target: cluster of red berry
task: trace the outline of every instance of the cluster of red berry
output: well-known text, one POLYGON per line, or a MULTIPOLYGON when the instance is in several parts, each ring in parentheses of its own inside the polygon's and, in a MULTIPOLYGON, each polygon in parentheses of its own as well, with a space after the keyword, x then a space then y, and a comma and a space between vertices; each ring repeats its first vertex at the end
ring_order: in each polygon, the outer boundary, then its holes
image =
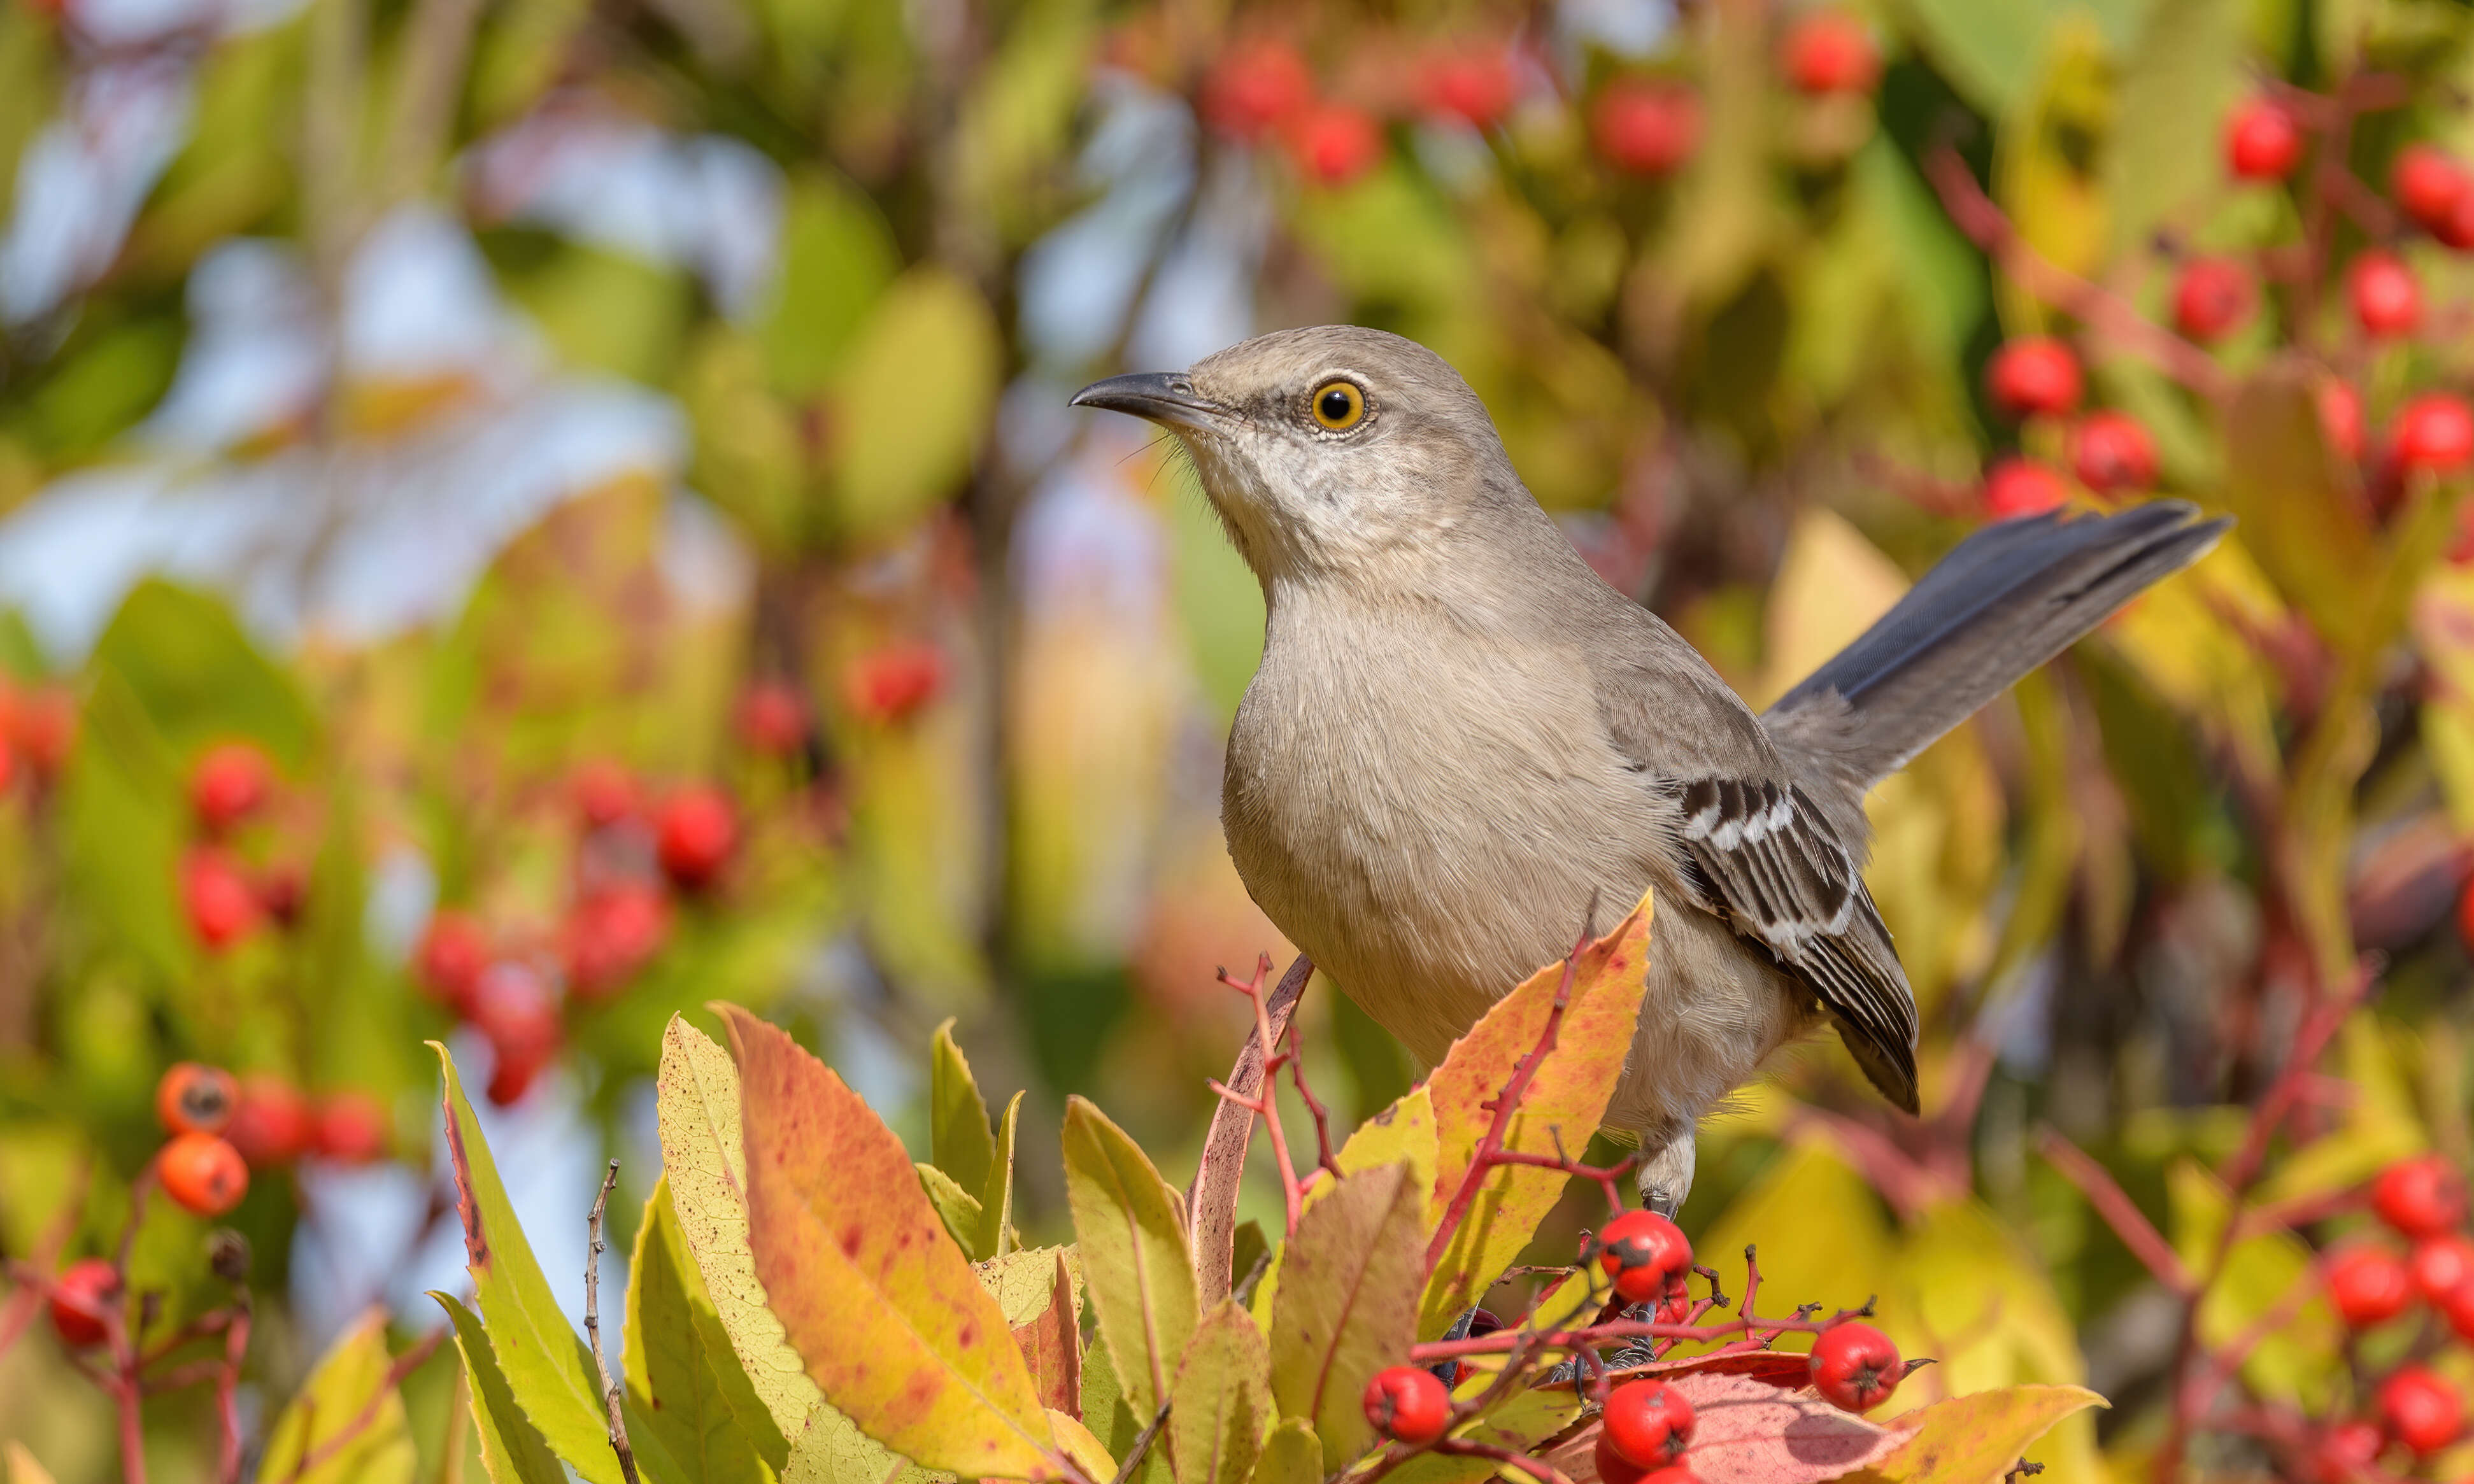
POLYGON ((313 1101, 282 1077, 257 1072, 242 1080, 221 1067, 183 1061, 168 1069, 158 1081, 155 1098, 157 1114, 168 1137, 155 1158, 155 1177, 167 1197, 195 1214, 211 1218, 226 1214, 246 1194, 252 1170, 284 1166, 311 1153, 348 1165, 366 1163, 383 1155, 387 1140, 387 1114, 370 1095, 347 1089, 313 1101))
MULTIPOLYGON (((943 693, 948 678, 944 652, 926 640, 895 640, 867 651, 850 663, 841 678, 842 698, 850 713, 862 722, 880 726, 904 723, 943 693)), ((750 724, 761 697, 765 710, 785 721, 796 717, 802 743, 806 734, 806 709, 788 686, 775 682, 751 687, 740 711, 741 736, 754 751, 767 754, 791 753, 794 745, 767 745, 769 740, 788 736, 787 727, 760 732, 750 724)))
MULTIPOLYGON (((2366 1241, 2336 1250, 2323 1267, 2330 1302, 2350 1329, 2365 1331, 2403 1316, 2419 1299, 2463 1339, 2474 1343, 2474 1242, 2462 1230, 2468 1209, 2464 1182, 2443 1158, 2428 1154, 2392 1164, 2376 1178, 2369 1192, 2374 1212, 2410 1246, 2404 1256, 2383 1243, 2366 1241)), ((2370 1417, 2339 1421, 2326 1427, 2316 1443, 2317 1472, 2330 1484, 2344 1484, 2371 1466, 2391 1442, 2420 1459, 2464 1436, 2465 1401, 2453 1383, 2411 1357, 2376 1380, 2370 1417)))
MULTIPOLYGON (((233 740, 208 748, 194 763, 188 780, 189 808, 197 835, 181 862, 181 898, 191 932, 212 953, 229 949, 270 922, 287 928, 298 922, 306 900, 306 870, 298 860, 284 857, 255 865, 241 842, 242 827, 268 815, 277 795, 277 773, 267 754, 254 743, 233 740)), ((254 843, 261 856, 276 846, 271 829, 254 843)))
POLYGON ((21 764, 36 787, 46 786, 57 779, 67 759, 77 730, 77 701, 66 689, 53 684, 17 689, 0 682, 0 791, 14 783, 21 764))
MULTIPOLYGON (((708 894, 719 884, 740 845, 740 820, 728 795, 711 783, 690 784, 652 800, 635 777, 614 762, 598 762, 580 768, 569 782, 577 836, 573 892, 565 917, 546 945, 519 932, 496 934, 473 913, 449 908, 434 913, 416 950, 417 982, 439 1005, 481 1033, 494 1051, 488 1096, 501 1107, 521 1100, 564 1043, 563 1002, 596 1003, 618 994, 660 952, 669 939, 674 898, 708 894)), ((765 741, 786 752, 805 741, 804 712, 791 696, 788 715, 773 701, 742 703, 740 720, 751 745, 765 741)))
MULTIPOLYGON (((2157 448, 2147 429, 2129 414, 2097 410, 2072 422, 2082 394, 2082 375, 2072 351, 2055 340, 2038 337, 2006 344, 1987 367, 1988 393, 1997 409, 2015 419, 2066 421, 2068 463, 2079 485, 2099 495, 2147 488, 2157 478, 2157 448)), ((2387 508, 2414 472, 2455 473, 2474 463, 2474 407, 2455 393, 2429 390, 2404 398, 2376 445, 2365 439, 2362 394, 2342 378, 2322 383, 2318 411, 2327 446, 2347 462, 2362 464, 2373 502, 2387 508)), ((2474 250, 2474 174, 2432 146, 2415 144, 2399 153, 2390 175, 2390 196, 2401 218, 2455 251, 2474 250)), ((2185 337, 2203 346, 2221 341, 2250 322, 2263 302, 2259 275, 2238 257, 2199 253, 2181 262, 2171 297, 2172 323, 2185 337)), ((2408 263, 2390 247, 2375 246, 2359 252, 2345 267, 2344 287, 2352 323, 2366 349, 2406 339, 2425 325, 2422 285, 2408 263)), ((2226 124, 2223 144, 2225 170, 2238 182, 2271 185, 2292 176, 2303 156, 2307 132, 2304 120, 2282 100, 2261 97, 2238 106, 2226 124)), ((2030 456, 2001 459, 1987 471, 1982 490, 1983 509, 1996 519, 2034 514, 2065 503, 2072 488, 2056 468, 2030 456)))
MULTIPOLYGON (((1686 1459, 1697 1423, 1689 1400, 1661 1380, 1644 1377, 1614 1384, 1603 1398, 1593 1462, 1602 1484, 1698 1484, 1686 1459)), ((1693 1270, 1691 1243, 1671 1220, 1654 1212, 1634 1209, 1616 1216, 1583 1243, 1582 1263, 1598 1265, 1618 1298, 1628 1304, 1655 1304, 1655 1322, 1684 1324, 1690 1309, 1686 1284, 1693 1270)), ((1824 1400, 1845 1410, 1864 1413, 1888 1400, 1906 1372, 1894 1343, 1874 1327, 1851 1320, 1831 1325, 1817 1334, 1807 1364, 1811 1386, 1824 1400)), ((1449 1389, 1436 1370, 1398 1364, 1376 1373, 1361 1399, 1367 1421, 1383 1436, 1417 1448, 1443 1437, 1456 1416, 1449 1389)))

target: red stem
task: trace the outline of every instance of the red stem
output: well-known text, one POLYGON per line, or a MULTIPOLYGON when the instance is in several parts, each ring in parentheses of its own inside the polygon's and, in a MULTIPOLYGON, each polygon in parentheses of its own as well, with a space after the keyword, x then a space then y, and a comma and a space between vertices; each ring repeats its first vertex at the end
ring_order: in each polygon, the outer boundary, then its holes
POLYGON ((2079 1189, 2128 1248, 2169 1290, 2186 1299, 2195 1298, 2200 1288, 2171 1247, 2102 1166, 2056 1132, 2046 1128, 2038 1138, 2040 1152, 2079 1189))

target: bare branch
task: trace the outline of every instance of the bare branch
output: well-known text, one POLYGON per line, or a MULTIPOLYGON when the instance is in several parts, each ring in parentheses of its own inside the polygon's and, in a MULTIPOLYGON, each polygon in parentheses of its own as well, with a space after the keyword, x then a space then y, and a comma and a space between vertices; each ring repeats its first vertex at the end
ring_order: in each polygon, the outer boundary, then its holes
POLYGON ((619 1160, 610 1159, 606 1175, 588 1218, 588 1251, 585 1272, 585 1323, 602 1393, 609 1441, 627 1484, 638 1484, 639 1477, 636 1460, 623 1422, 620 1391, 607 1365, 601 1338, 597 1301, 598 1256, 605 1250, 604 1226, 607 1204, 618 1178, 619 1160))

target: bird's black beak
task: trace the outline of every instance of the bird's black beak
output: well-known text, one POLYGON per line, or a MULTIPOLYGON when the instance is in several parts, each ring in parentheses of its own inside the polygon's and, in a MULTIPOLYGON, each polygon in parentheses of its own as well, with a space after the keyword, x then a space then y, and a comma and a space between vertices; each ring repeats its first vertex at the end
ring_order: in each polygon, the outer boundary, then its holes
POLYGON ((1197 394, 1187 374, 1151 372, 1121 375, 1095 382, 1075 395, 1071 405, 1096 407, 1124 413, 1155 422, 1201 428, 1215 426, 1227 420, 1227 410, 1197 394))

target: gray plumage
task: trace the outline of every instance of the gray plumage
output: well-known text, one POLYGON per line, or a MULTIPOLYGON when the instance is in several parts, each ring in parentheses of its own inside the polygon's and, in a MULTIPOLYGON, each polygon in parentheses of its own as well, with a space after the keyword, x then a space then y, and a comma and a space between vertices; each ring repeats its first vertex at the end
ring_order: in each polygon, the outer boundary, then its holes
POLYGON ((1989 527, 1960 545, 1871 630, 1758 718, 1664 622, 1601 582, 1519 482, 1480 400, 1444 362, 1416 343, 1359 327, 1315 327, 1249 340, 1180 373, 1110 378, 1075 398, 1161 422, 1182 441, 1230 538, 1263 586, 1267 609, 1266 652, 1232 726, 1224 787, 1224 827, 1239 874, 1266 915, 1369 1013, 1430 1064, 1501 993, 1563 951, 1592 903, 1629 903, 1653 885, 1662 900, 1640 1022, 1608 1126, 1642 1137, 1644 1195, 1670 1211, 1689 1189, 1695 1121, 1778 1048, 1827 1018, 1883 1094, 1915 1111, 1914 998, 1860 874, 1869 844, 1861 802, 1870 785, 2157 579, 2197 558, 2224 529, 2170 501, 2101 518, 2048 516, 1989 527), (1317 419, 1317 405, 1363 414, 1341 428, 1317 419))

